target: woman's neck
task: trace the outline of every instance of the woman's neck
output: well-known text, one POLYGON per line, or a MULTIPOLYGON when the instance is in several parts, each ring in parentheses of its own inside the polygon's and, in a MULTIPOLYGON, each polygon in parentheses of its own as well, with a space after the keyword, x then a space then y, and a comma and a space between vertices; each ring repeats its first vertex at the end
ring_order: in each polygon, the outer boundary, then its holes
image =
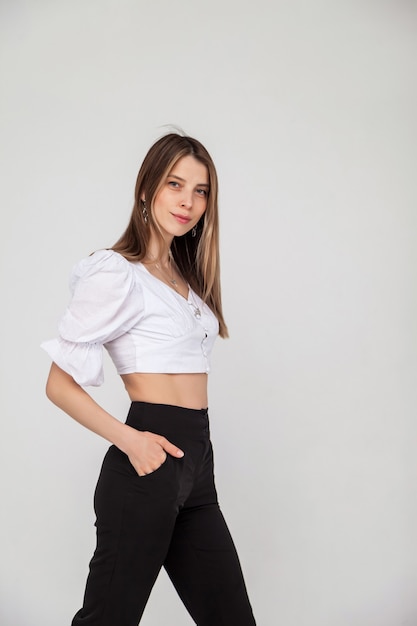
POLYGON ((146 255, 146 258, 153 262, 157 261, 161 265, 167 267, 171 264, 171 256, 170 245, 172 240, 168 242, 164 241, 163 245, 158 241, 152 241, 152 239, 149 243, 146 255))

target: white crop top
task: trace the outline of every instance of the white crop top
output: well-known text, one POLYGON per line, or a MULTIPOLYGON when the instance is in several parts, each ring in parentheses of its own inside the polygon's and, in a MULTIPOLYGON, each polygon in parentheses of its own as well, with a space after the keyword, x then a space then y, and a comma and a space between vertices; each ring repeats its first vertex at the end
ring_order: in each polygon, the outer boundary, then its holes
POLYGON ((40 345, 58 366, 71 375, 78 384, 98 386, 103 383, 103 344, 109 353, 119 374, 138 372, 143 373, 208 373, 210 369, 209 358, 218 330, 218 320, 208 306, 190 288, 187 300, 172 288, 152 275, 141 262, 132 263, 116 252, 109 250, 100 250, 78 263, 73 269, 70 280, 71 300, 58 326, 59 338, 45 341, 40 345))

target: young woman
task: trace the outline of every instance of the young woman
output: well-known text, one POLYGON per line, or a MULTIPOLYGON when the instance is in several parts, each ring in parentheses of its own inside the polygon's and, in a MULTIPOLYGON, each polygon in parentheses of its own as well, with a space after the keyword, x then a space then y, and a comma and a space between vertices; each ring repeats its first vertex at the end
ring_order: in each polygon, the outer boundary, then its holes
POLYGON ((72 299, 59 325, 59 338, 41 344, 53 360, 47 383, 47 397, 78 422, 112 443, 105 457, 95 493, 97 546, 90 564, 83 606, 76 614, 71 626, 137 626, 160 569, 163 565, 190 614, 198 626, 251 626, 255 624, 237 554, 218 504, 213 475, 213 463, 208 420, 207 378, 210 354, 216 335, 228 336, 222 312, 219 270, 217 175, 212 159, 200 141, 173 133, 164 136, 151 147, 138 173, 133 211, 127 229, 112 249, 95 252, 75 266, 71 280, 72 299), (100 407, 82 387, 103 383, 102 356, 104 344, 124 382, 131 404, 125 424, 100 407))

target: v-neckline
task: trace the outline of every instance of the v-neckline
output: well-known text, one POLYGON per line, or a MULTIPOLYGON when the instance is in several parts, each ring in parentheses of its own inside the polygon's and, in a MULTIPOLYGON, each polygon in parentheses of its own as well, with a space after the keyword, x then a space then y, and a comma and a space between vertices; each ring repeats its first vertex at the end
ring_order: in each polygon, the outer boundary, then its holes
POLYGON ((160 279, 152 273, 149 270, 144 263, 140 262, 138 262, 138 266, 139 265, 144 269, 147 274, 163 285, 167 288, 173 293, 180 297, 183 300, 188 303, 190 302, 190 293, 191 289, 190 285, 186 282, 187 288, 187 297, 184 296, 178 291, 173 287, 172 287, 166 282, 160 279))

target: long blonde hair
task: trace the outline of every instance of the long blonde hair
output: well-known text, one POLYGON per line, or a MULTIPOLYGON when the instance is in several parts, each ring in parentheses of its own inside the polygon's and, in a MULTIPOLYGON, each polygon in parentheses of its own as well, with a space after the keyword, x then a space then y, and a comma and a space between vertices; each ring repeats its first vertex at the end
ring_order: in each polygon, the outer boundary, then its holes
POLYGON ((189 232, 180 237, 174 237, 171 246, 172 255, 181 273, 190 286, 209 306, 219 321, 219 335, 226 338, 229 334, 223 316, 221 298, 219 248, 218 187, 217 173, 213 161, 205 147, 196 139, 175 133, 169 133, 156 141, 145 156, 137 177, 133 209, 127 228, 112 248, 131 261, 141 261, 147 254, 151 232, 162 240, 162 235, 153 216, 154 201, 167 176, 177 162, 182 158, 190 155, 207 167, 209 179, 209 189, 206 211, 198 222, 195 237, 189 232), (147 212, 147 220, 144 219, 142 198, 146 198, 147 212))

